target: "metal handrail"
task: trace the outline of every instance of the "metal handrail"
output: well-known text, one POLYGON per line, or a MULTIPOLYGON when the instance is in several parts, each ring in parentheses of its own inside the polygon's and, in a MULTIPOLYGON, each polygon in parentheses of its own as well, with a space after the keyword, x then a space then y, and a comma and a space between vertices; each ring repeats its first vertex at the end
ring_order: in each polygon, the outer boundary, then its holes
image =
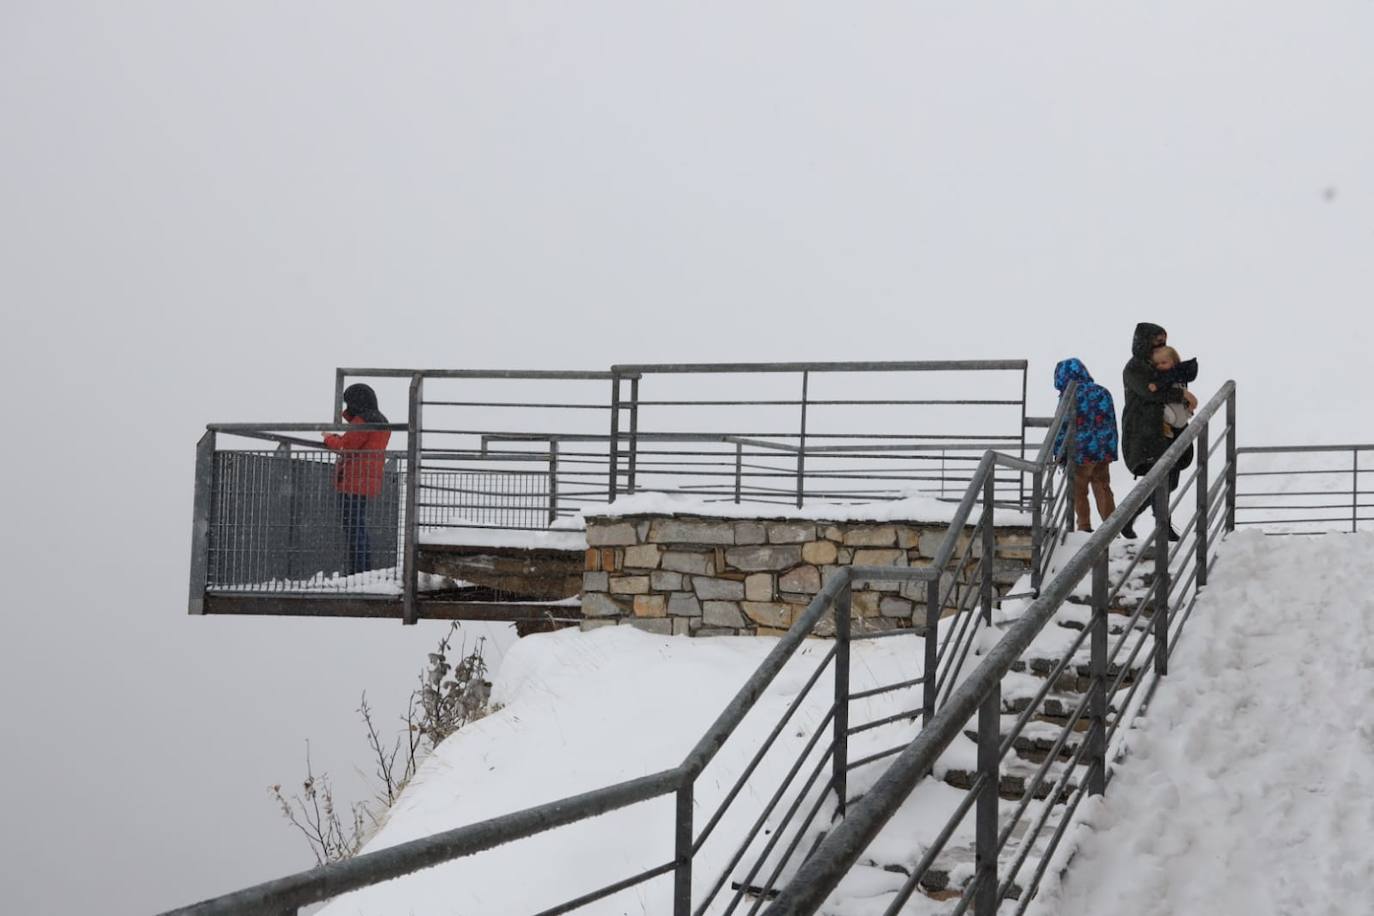
MULTIPOLYGON (((1209 421, 1225 405, 1228 413, 1228 436, 1233 442, 1235 382, 1229 380, 1180 434, 1135 488, 1119 503, 1116 512, 1099 526, 1084 545, 1042 589, 1040 594, 951 695, 949 699, 808 858, 806 870, 780 892, 766 912, 772 916, 815 912, 917 785, 975 714, 979 715, 980 771, 984 765, 982 745, 988 731, 999 739, 1001 682, 1089 571, 1102 580, 1094 583, 1094 594, 1100 596, 1101 635, 1105 641, 1105 602, 1108 547, 1148 498, 1155 498, 1157 506, 1168 505, 1167 478, 1188 447, 1207 430, 1209 421)), ((978 874, 973 882, 983 890, 974 890, 980 916, 997 912, 995 846, 984 846, 980 829, 978 874)), ((1168 551, 1163 522, 1157 526, 1157 569, 1165 572, 1156 587, 1165 597, 1169 593, 1167 567, 1162 566, 1168 551)), ((1167 673, 1168 640, 1156 643, 1157 675, 1167 673)), ((986 784, 981 796, 992 796, 992 827, 996 829, 996 793, 986 784)), ((1156 618, 1167 625, 1167 608, 1155 607, 1156 618)), ((1227 479, 1235 459, 1229 455, 1227 479)), ((1022 892, 1024 905, 1031 895, 1022 892)))
MULTIPOLYGON (((677 767, 646 777, 499 817, 260 885, 171 912, 177 914, 212 914, 257 912, 268 907, 287 912, 320 900, 642 801, 677 794, 675 878, 675 915, 691 913, 692 863, 699 841, 692 836, 692 786, 789 660, 829 614, 834 616, 837 649, 821 665, 834 664, 836 703, 822 727, 834 726, 832 742, 783 821, 788 823, 821 768, 830 762, 832 775, 768 882, 774 882, 828 793, 833 790, 841 813, 845 809, 848 762, 848 657, 850 638, 850 590, 856 581, 926 581, 926 668, 919 682, 923 685, 922 708, 911 712, 928 722, 936 713, 935 674, 941 610, 948 595, 940 590, 941 579, 980 496, 984 501, 982 521, 973 530, 982 532, 983 612, 990 611, 991 592, 993 488, 998 467, 1036 474, 1035 493, 1043 493, 1043 476, 1054 472, 1054 466, 988 451, 980 461, 932 565, 924 567, 844 567, 825 584, 677 767)), ((667 872, 668 867, 660 866, 578 899, 587 901, 667 872)), ((412 404, 417 404, 421 380, 412 376, 412 404)), ((764 854, 784 835, 780 825, 764 854)), ((1069 410, 1061 406, 1055 422, 1064 423, 1069 410)), ((814 742, 792 768, 795 775, 814 742)), ((413 544, 407 543, 407 566, 412 563, 413 544)), ((786 781, 774 798, 781 799, 786 781)), ((751 834, 740 851, 747 852, 751 834)))
POLYGON ((1263 525, 1285 529, 1267 532, 1273 534, 1318 534, 1333 530, 1330 526, 1338 523, 1344 531, 1359 532, 1361 522, 1374 521, 1374 516, 1360 512, 1374 507, 1374 503, 1365 500, 1374 495, 1374 488, 1361 485, 1361 475, 1374 474, 1374 462, 1361 467, 1360 453, 1374 451, 1374 444, 1351 444, 1252 446, 1237 449, 1238 455, 1349 455, 1351 466, 1342 468, 1300 468, 1277 471, 1237 471, 1237 477, 1318 477, 1324 481, 1333 478, 1349 478, 1348 486, 1338 489, 1293 490, 1253 489, 1239 492, 1241 518, 1236 523, 1242 525, 1263 525), (1258 498, 1269 500, 1261 503, 1250 501, 1258 498))

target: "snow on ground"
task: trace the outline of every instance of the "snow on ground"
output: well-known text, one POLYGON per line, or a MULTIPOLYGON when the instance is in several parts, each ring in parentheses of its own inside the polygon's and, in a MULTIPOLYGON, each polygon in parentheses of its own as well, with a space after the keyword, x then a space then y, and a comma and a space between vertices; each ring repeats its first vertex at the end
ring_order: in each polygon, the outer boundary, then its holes
MULTIPOLYGON (((646 493, 620 497, 612 504, 590 507, 583 510, 583 517, 618 517, 643 514, 682 515, 727 518, 751 518, 836 521, 912 522, 948 523, 953 517, 959 503, 922 495, 911 495, 898 500, 871 502, 836 502, 808 501, 804 507, 786 506, 768 507, 758 503, 736 503, 690 496, 661 493, 646 493)), ((997 509, 994 522, 999 525, 1031 525, 1030 514, 1013 510, 997 509)), ((977 522, 977 508, 970 522, 977 522)))
MULTIPOLYGON (((326 574, 323 570, 307 578, 297 579, 274 579, 252 584, 224 587, 215 590, 227 592, 318 592, 357 595, 400 595, 404 592, 400 567, 393 566, 344 576, 337 573, 326 574)), ((422 591, 436 591, 467 586, 467 582, 421 571, 418 575, 418 588, 422 591)))
POLYGON ((1091 802, 1075 838, 1080 847, 1061 887, 1043 889, 1037 912, 1062 916, 1111 913, 1117 916, 1368 914, 1374 873, 1374 600, 1367 587, 1374 578, 1374 534, 1268 538, 1256 532, 1242 532, 1227 539, 1211 584, 1194 611, 1152 706, 1129 739, 1130 752, 1103 800, 1091 802))
POLYGON ((479 527, 446 527, 442 528, 422 528, 418 534, 422 544, 530 549, 585 550, 587 546, 585 530, 581 528, 552 528, 544 530, 483 528, 479 527))
MULTIPOLYGON (((677 766, 775 644, 776 638, 699 639, 654 636, 628 626, 584 632, 569 630, 523 638, 509 652, 495 678, 493 701, 502 708, 445 741, 426 762, 367 850, 373 850, 677 766)), ((329 916, 364 914, 516 914, 533 912, 671 860, 674 801, 669 797, 644 803, 339 898, 322 911, 329 916)), ((774 725, 834 643, 809 639, 787 665, 696 784, 696 829, 700 831, 774 725)), ((703 849, 695 867, 698 888, 719 873, 732 849, 725 841, 745 833, 834 700, 831 676, 826 671, 703 849)), ((919 639, 903 636, 855 644, 851 664, 854 689, 917 677, 922 664, 919 639)), ((665 877, 582 910, 588 914, 670 913, 671 877, 665 877)), ((919 706, 919 686, 851 704, 851 722, 867 721, 919 706)), ((911 725, 874 729, 854 744, 853 759, 878 748, 884 736, 892 746, 910 738, 911 725)))

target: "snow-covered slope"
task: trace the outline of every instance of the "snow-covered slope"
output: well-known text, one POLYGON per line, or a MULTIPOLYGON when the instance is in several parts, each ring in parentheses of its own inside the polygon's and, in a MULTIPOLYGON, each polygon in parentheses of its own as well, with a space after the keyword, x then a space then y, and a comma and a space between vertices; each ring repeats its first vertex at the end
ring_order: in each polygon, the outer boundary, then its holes
POLYGON ((1142 916, 1287 914, 1368 914, 1374 885, 1374 594, 1374 534, 1273 538, 1249 531, 1228 538, 1211 585, 1195 609, 1152 707, 1131 739, 1131 754, 1101 802, 1091 802, 1076 838, 1080 848, 1058 893, 1047 887, 1038 902, 1040 914, 1142 916))
MULTIPOLYGON (((527 637, 509 651, 496 678, 492 700, 502 708, 446 740, 426 762, 367 850, 374 850, 678 765, 777 641, 771 638, 707 639, 653 636, 627 626, 583 633, 573 630, 527 637)), ((667 862, 672 858, 674 800, 667 796, 339 898, 321 911, 329 916, 404 914, 528 914, 667 862)), ((813 639, 805 643, 696 783, 695 799, 699 831, 833 643, 813 639)), ((718 875, 732 849, 726 842, 746 832, 834 699, 829 673, 823 676, 696 859, 697 880, 718 875)), ((912 635, 854 645, 851 667, 854 690, 919 677, 922 642, 912 635)), ((672 912, 670 875, 592 906, 581 912, 607 914, 672 912)), ((870 720, 919 706, 919 686, 851 704, 854 721, 870 720)), ((863 735, 866 740, 894 745, 909 737, 913 725, 903 722, 863 735)), ((853 760, 878 748, 858 738, 851 743, 853 760)), ((860 786, 865 774, 860 769, 850 787, 860 786)))

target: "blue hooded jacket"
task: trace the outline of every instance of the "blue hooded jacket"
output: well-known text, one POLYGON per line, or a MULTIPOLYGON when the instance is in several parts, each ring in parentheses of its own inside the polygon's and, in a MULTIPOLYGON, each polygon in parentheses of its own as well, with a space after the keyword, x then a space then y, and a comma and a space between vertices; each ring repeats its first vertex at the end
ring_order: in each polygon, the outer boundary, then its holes
MULTIPOLYGON (((1077 382, 1074 422, 1074 453, 1075 463, 1114 461, 1118 456, 1118 433, 1114 403, 1110 394, 1106 389, 1095 383, 1083 363, 1074 357, 1058 362, 1054 371, 1054 386, 1062 394, 1071 382, 1077 382)), ((1054 452, 1056 459, 1063 456, 1065 428, 1061 428, 1055 441, 1054 452)))

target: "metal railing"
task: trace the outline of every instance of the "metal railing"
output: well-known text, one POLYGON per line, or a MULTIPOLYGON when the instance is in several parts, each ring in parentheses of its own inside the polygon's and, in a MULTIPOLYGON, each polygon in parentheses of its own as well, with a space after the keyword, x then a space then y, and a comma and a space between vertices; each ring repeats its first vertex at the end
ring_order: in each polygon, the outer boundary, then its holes
POLYGON ((855 777, 903 754, 912 731, 941 719, 941 710, 961 696, 960 682, 980 633, 990 626, 1001 550, 994 535, 998 472, 1019 475, 1032 498, 1031 578, 1040 577, 1061 538, 1071 510, 1065 476, 1049 452, 1055 431, 1071 419, 1072 391, 1063 399, 1035 460, 989 452, 982 456, 929 567, 840 567, 678 766, 640 778, 363 855, 173 911, 180 914, 283 913, 360 888, 658 798, 673 798, 672 857, 630 875, 620 875, 569 900, 549 901, 540 914, 563 913, 661 879, 662 910, 679 916, 759 911, 785 882, 794 881, 821 828, 846 817, 855 796, 855 777), (853 592, 875 582, 901 582, 914 586, 925 607, 923 636, 907 631, 869 631, 851 619, 853 592), (859 684, 851 665, 851 654, 870 640, 893 638, 921 639, 919 670, 893 683, 859 684), (741 750, 741 726, 785 666, 809 664, 802 648, 817 646, 815 635, 834 635, 819 659, 795 676, 804 683, 776 722, 754 727, 763 739, 741 750), (749 761, 735 774, 713 772, 710 768, 727 746, 749 761), (750 805, 742 832, 728 833, 720 827, 738 805, 750 805), (765 761, 787 772, 777 783, 758 784, 765 761), (797 711, 809 705, 814 713, 809 726, 797 711))
MULTIPOLYGON (((1034 445, 1026 440, 1026 361, 892 362, 617 366, 606 372, 471 370, 338 369, 335 381, 335 409, 348 382, 363 379, 384 388, 384 404, 405 403, 405 422, 386 427, 404 435, 404 450, 389 451, 382 498, 369 501, 364 529, 371 551, 366 575, 348 575, 348 528, 328 484, 335 456, 299 434, 357 429, 340 423, 211 424, 198 449, 190 592, 192 612, 204 607, 206 591, 240 594, 402 595, 405 622, 418 620, 416 601, 424 586, 416 562, 422 543, 483 538, 481 529, 528 530, 569 527, 580 510, 635 493, 676 493, 707 500, 798 506, 809 501, 874 502, 921 494, 953 502, 962 495, 988 446, 1013 451, 1020 460, 1034 445), (275 451, 223 449, 217 438, 232 435, 275 444, 275 451)), ((1002 506, 1038 507, 1022 473, 999 466, 993 477, 994 496, 1002 506)))
POLYGON ((974 867, 951 912, 955 916, 971 910, 979 916, 1025 911, 1048 869, 1083 797, 1103 793, 1124 743, 1123 730, 1146 704, 1168 669, 1170 655, 1214 563, 1219 535, 1233 528, 1236 496, 1235 385, 1229 381, 1198 414, 1154 467, 1120 503, 1117 510, 1058 571, 941 708, 818 845, 797 877, 785 887, 766 911, 772 916, 815 912, 921 782, 940 764, 942 754, 965 733, 976 736, 977 762, 966 798, 946 823, 932 826, 933 841, 889 901, 885 913, 898 914, 952 843, 964 838, 973 845, 974 867), (1089 576, 1088 619, 1076 639, 1055 651, 1040 690, 1010 708, 1004 701, 1003 681, 1034 652, 1037 639, 1089 576), (1060 719, 1064 724, 1051 736, 1041 765, 1021 777, 1020 802, 1007 817, 999 812, 999 797, 1007 790, 1005 761, 1027 737, 1027 727, 1036 717, 1060 719), (1126 569, 1116 571, 1108 564, 1110 546, 1137 509, 1152 499, 1157 516, 1150 551, 1140 550, 1126 569), (1176 495, 1169 493, 1168 473, 1194 443, 1197 465, 1176 495), (1078 678, 1086 682, 1077 702, 1048 706, 1063 678, 1078 678), (1151 580, 1135 602, 1128 601, 1138 565, 1149 559, 1151 580), (1169 521, 1186 505, 1193 507, 1177 542, 1169 541, 1169 521), (1108 614, 1117 607, 1128 613, 1113 639, 1108 614), (1224 406, 1227 416, 1219 432, 1212 423, 1224 406), (1217 451, 1225 457, 1218 474, 1213 472, 1217 451), (1037 861, 1025 876, 1033 853, 1037 861))
POLYGON ((1361 523, 1374 521, 1374 486, 1370 486, 1374 476, 1374 444, 1244 447, 1238 449, 1240 487, 1237 494, 1236 525, 1257 525, 1274 534, 1311 534, 1338 531, 1359 532, 1361 523))

